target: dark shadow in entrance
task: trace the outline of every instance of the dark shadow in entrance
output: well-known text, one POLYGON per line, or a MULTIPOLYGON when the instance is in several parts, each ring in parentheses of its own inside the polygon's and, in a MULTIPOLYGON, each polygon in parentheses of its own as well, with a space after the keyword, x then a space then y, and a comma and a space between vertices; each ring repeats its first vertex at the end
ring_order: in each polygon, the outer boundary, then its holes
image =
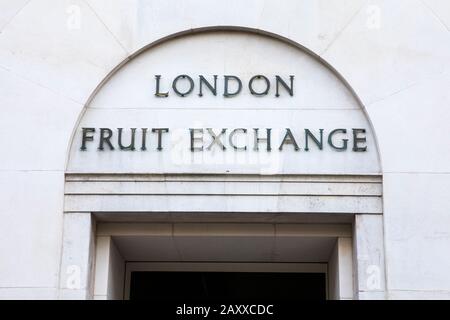
POLYGON ((326 300, 326 277, 324 273, 268 273, 214 272, 131 272, 130 295, 131 300, 173 301, 212 300, 217 301, 223 299, 288 301, 297 300, 326 300))

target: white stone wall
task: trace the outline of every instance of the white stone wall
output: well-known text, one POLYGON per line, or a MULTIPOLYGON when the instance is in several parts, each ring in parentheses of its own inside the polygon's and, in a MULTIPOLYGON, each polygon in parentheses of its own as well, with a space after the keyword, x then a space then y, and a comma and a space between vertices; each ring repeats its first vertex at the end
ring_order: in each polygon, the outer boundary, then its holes
POLYGON ((383 176, 383 213, 387 298, 450 298, 450 198, 447 193, 450 188, 450 109, 450 3, 446 0, 401 0, 391 1, 343 0, 250 1, 228 0, 221 3, 208 1, 70 0, 7 0, 0 3, 0 141, 2 148, 0 163, 0 298, 58 298, 63 225, 64 176, 71 137, 84 106, 102 80, 120 63, 146 45, 175 33, 191 29, 216 26, 246 27, 276 34, 304 46, 333 66, 351 86, 365 108, 378 140, 383 176))

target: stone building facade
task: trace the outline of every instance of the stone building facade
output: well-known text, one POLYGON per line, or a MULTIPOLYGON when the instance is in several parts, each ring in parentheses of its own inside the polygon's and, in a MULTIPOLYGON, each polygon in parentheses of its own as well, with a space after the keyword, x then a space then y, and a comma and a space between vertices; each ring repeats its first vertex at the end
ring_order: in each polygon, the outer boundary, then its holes
POLYGON ((0 161, 1 246, 0 297, 4 299, 130 299, 133 271, 226 271, 324 274, 327 299, 450 299, 450 140, 450 4, 446 0, 242 1, 38 0, 16 0, 0 2, 0 139, 3 151, 0 161))

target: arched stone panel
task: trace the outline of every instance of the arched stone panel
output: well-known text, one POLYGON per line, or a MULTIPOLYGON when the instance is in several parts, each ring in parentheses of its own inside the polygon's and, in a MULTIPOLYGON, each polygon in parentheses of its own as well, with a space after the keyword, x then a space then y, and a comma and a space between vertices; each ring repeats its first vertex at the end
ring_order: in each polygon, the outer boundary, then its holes
MULTIPOLYGON (((186 35, 169 40, 140 53, 123 66, 100 88, 88 105, 74 135, 67 168, 67 173, 143 173, 288 174, 380 174, 380 164, 374 134, 356 97, 331 69, 307 52, 277 39, 252 33, 227 30, 186 35), (249 90, 249 83, 254 75, 265 75, 271 85, 267 95, 258 96, 249 90), (242 91, 234 97, 224 97, 224 75, 235 75, 242 80, 242 91), (173 81, 179 74, 192 77, 193 91, 181 97, 172 88, 173 81), (107 146, 99 151, 101 128, 111 128, 113 151, 107 146), (255 128, 259 128, 258 137, 264 137, 271 128, 271 149, 269 153, 264 142, 258 143, 260 149, 255 151, 255 128), (136 128, 134 150, 121 150, 118 142, 119 128, 122 128, 122 145, 129 145, 132 133, 131 128, 136 128), (203 75, 210 84, 214 84, 214 75, 218 76, 215 96, 203 81, 203 96, 199 96, 200 84, 199 75, 203 75), (277 74, 287 85, 293 75, 293 95, 279 82, 279 97, 276 96, 277 74), (160 92, 170 92, 168 97, 155 96, 156 82, 155 75, 160 75, 160 92), (217 134, 226 129, 220 139, 227 150, 221 150, 221 144, 212 144, 212 133, 217 134), (309 135, 307 149, 305 128, 318 140, 323 128, 321 149, 309 135), (195 151, 191 150, 190 129, 203 129, 193 132, 198 141, 194 145, 195 151), (286 128, 290 129, 298 147, 286 140, 286 128), (168 128, 169 132, 161 132, 161 144, 158 148, 158 128, 168 128), (83 128, 93 128, 86 135, 83 151, 83 128), (334 129, 345 129, 346 133, 340 130, 330 137, 334 129), (355 143, 354 137, 366 139, 355 143), (205 150, 198 151, 201 143, 205 150), (339 149, 347 143, 346 150, 339 149), (199 140, 203 136, 203 145, 199 140)), ((264 80, 254 79, 252 83, 255 92, 263 92, 266 88, 264 80)), ((181 78, 175 83, 179 91, 186 91, 190 85, 186 79, 181 78)), ((231 78, 229 91, 237 83, 231 78)))

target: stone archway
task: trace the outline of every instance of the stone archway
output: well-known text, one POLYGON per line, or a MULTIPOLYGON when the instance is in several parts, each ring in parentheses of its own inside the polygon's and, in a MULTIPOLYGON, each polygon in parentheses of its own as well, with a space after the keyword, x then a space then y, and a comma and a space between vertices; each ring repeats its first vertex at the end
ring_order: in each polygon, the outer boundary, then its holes
MULTIPOLYGON (((82 281, 78 294, 92 297, 95 220, 144 222, 157 221, 176 222, 177 216, 207 222, 205 215, 214 215, 221 223, 232 217, 235 221, 272 222, 304 223, 313 221, 323 223, 353 223, 354 272, 353 296, 362 298, 384 295, 384 268, 382 234, 382 218, 381 170, 375 134, 363 108, 356 96, 335 70, 302 47, 269 34, 259 34, 252 31, 225 28, 178 34, 142 49, 113 72, 93 94, 74 133, 66 168, 64 244, 61 273, 80 258, 82 281), (250 81, 256 75, 268 75, 274 83, 263 97, 248 89, 233 97, 213 93, 214 75, 231 75, 250 81), (200 74, 204 77, 205 93, 200 97, 196 91, 201 82, 201 78, 191 91, 190 81, 170 92, 171 79, 193 79, 200 74), (240 129, 239 144, 228 135, 240 129), (217 142, 222 134, 229 139, 226 147, 223 141, 217 142), (274 88, 277 84, 283 87, 279 96, 274 88), (288 85, 291 75, 295 75, 295 83, 288 85), (157 95, 168 90, 169 97, 157 95), (276 82, 277 76, 284 81, 284 85, 276 82), (268 147, 269 141, 275 146, 271 151, 268 147), (266 129, 265 136, 257 136, 266 129)), ((67 277, 61 276, 62 292, 73 293, 67 286, 67 277)), ((226 77, 218 79, 217 86, 225 89, 226 77)), ((256 92, 265 92, 267 86, 255 88, 256 92)))

